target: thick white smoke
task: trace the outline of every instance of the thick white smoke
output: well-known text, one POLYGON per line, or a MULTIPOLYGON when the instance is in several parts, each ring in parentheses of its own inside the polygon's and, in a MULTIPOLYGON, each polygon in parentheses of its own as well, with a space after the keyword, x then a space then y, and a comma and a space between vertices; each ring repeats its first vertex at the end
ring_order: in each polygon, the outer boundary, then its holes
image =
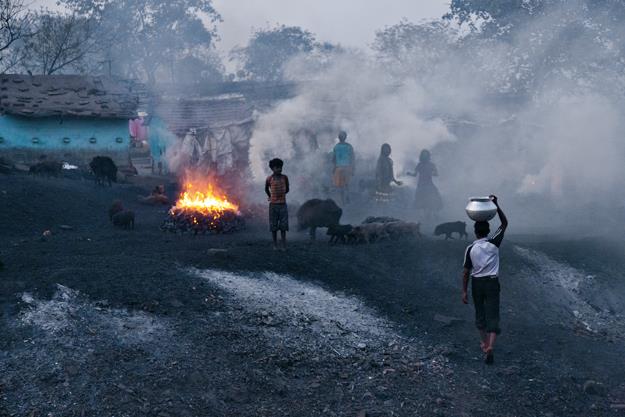
POLYGON ((322 71, 308 72, 304 59, 290 63, 288 73, 300 81, 298 94, 260 116, 252 140, 253 173, 259 179, 267 175, 266 161, 275 156, 287 160, 287 172, 307 172, 310 178, 326 167, 319 161, 332 149, 338 130, 346 130, 360 160, 359 171, 372 171, 381 143, 392 144, 397 176, 413 168, 421 149, 430 148, 441 175, 436 182, 442 192, 446 208, 442 218, 460 218, 467 197, 474 194, 499 193, 524 223, 553 223, 556 211, 563 221, 577 217, 592 221, 586 210, 620 209, 623 205, 621 191, 625 186, 625 142, 621 139, 624 126, 622 91, 625 83, 621 73, 622 61, 614 59, 623 30, 597 18, 594 24, 582 22, 576 29, 580 9, 572 3, 528 24, 510 39, 495 41, 469 37, 456 43, 445 41, 431 43, 436 50, 426 56, 419 47, 414 56, 403 56, 401 62, 378 60, 359 54, 343 53, 322 71), (303 131, 316 133, 316 143, 312 143, 303 131))
POLYGON ((259 179, 267 175, 267 161, 275 156, 294 163, 290 170, 319 169, 319 160, 333 149, 339 130, 348 131, 348 140, 354 147, 359 159, 369 159, 377 156, 381 145, 386 142, 392 145, 398 172, 408 167, 407 161, 414 161, 422 148, 429 148, 441 142, 455 140, 440 117, 428 117, 427 94, 417 82, 409 81, 401 84, 391 83, 387 75, 364 58, 342 53, 321 73, 309 74, 304 61, 296 60, 290 63, 289 73, 311 81, 301 83, 297 96, 279 104, 270 112, 260 115, 252 139, 252 165, 255 178, 259 179), (313 132, 316 137, 315 143, 310 144, 305 132, 313 132))

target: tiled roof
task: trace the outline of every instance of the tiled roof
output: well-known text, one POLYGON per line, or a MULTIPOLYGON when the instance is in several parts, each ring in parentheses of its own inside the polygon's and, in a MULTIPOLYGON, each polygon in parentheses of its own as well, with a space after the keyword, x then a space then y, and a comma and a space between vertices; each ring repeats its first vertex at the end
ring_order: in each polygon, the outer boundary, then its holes
POLYGON ((147 107, 148 94, 143 85, 135 82, 111 78, 74 75, 0 75, 0 113, 5 114, 33 117, 64 116, 81 117, 114 118, 131 118, 136 116, 138 110, 147 107))
POLYGON ((239 125, 252 122, 254 107, 241 96, 221 96, 219 97, 188 99, 165 99, 156 106, 156 114, 164 120, 171 131, 177 134, 184 134, 190 129, 216 129, 234 125, 239 125))

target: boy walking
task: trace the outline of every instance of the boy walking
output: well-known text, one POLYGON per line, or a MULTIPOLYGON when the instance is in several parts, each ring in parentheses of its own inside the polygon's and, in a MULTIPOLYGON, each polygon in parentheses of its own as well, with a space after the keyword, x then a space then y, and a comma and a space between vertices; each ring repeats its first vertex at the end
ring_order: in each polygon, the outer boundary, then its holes
POLYGON ((490 195, 491 199, 496 206, 501 225, 492 238, 488 237, 490 227, 488 222, 476 222, 474 228, 477 240, 466 248, 464 259, 462 302, 468 304, 467 293, 469 278, 472 282, 472 296, 475 308, 476 326, 479 331, 481 341, 480 345, 485 355, 485 364, 491 364, 495 361, 493 351, 496 338, 500 332, 499 323, 500 294, 499 273, 499 248, 502 242, 508 223, 507 219, 500 207, 496 196, 490 195))
POLYGON ((288 211, 286 201, 286 195, 289 191, 289 182, 288 177, 282 174, 282 170, 284 164, 282 160, 276 158, 269 161, 269 166, 273 173, 266 180, 265 187, 265 191, 268 197, 269 203, 269 220, 273 241, 273 246, 274 250, 278 250, 278 243, 277 232, 280 231, 281 237, 281 250, 286 250, 286 233, 289 229, 288 218, 288 211))

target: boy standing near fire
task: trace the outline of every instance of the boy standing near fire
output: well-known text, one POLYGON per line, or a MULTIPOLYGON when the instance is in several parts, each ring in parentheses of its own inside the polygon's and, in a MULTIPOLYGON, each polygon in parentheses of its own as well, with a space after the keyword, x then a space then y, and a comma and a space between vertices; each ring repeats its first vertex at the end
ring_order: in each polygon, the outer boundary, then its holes
POLYGON ((488 221, 481 221, 475 222, 474 229, 477 240, 466 248, 464 259, 462 302, 468 305, 468 297, 467 293, 469 280, 472 280, 472 296, 475 308, 476 326, 479 330, 481 342, 480 346, 485 355, 485 364, 492 364, 494 360, 493 350, 496 338, 500 332, 499 321, 500 298, 499 269, 499 248, 502 242, 508 224, 508 220, 500 207, 496 196, 491 194, 490 198, 496 206, 501 225, 493 236, 489 239, 490 227, 488 221))
POLYGON ((333 175, 333 181, 335 186, 339 192, 341 204, 344 205, 349 202, 349 186, 351 178, 354 174, 354 150, 351 144, 346 142, 347 134, 345 131, 341 131, 338 137, 339 143, 335 145, 332 155, 334 168, 333 175))
POLYGON ((286 233, 289 229, 288 216, 288 211, 286 201, 286 194, 290 191, 288 176, 282 174, 284 162, 276 157, 269 162, 269 166, 273 173, 266 180, 265 187, 265 191, 268 197, 269 203, 269 220, 273 241, 273 246, 274 250, 279 250, 277 232, 280 231, 281 237, 281 250, 286 250, 286 233))

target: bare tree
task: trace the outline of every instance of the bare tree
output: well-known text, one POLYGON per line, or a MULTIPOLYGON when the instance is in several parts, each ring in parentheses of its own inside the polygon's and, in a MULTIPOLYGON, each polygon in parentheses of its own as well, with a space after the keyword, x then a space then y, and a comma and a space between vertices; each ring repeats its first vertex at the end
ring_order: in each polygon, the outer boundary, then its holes
POLYGON ((31 38, 27 46, 28 55, 25 66, 33 72, 48 75, 61 72, 85 72, 94 62, 93 55, 104 47, 104 40, 97 36, 94 20, 84 17, 79 17, 74 14, 67 15, 56 13, 47 12, 38 14, 36 20, 36 32, 31 38))
POLYGON ((4 73, 20 65, 23 55, 24 42, 31 34, 31 20, 32 16, 28 11, 28 9, 21 0, 0 0, 0 73, 4 73))

